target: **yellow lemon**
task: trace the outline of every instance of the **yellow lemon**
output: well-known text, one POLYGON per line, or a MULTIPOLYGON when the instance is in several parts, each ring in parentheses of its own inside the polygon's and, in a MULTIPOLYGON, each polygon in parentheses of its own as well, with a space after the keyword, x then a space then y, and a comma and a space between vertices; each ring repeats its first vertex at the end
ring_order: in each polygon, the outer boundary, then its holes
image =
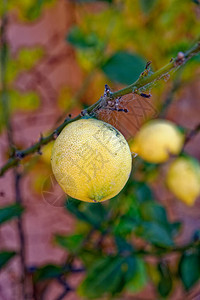
POLYGON ((43 146, 42 150, 42 154, 40 158, 43 161, 48 164, 50 164, 51 155, 54 142, 55 141, 51 141, 51 142, 44 146, 43 146))
POLYGON ((180 157, 175 160, 170 166, 167 174, 166 181, 168 187, 174 195, 188 205, 193 205, 196 199, 200 193, 200 167, 199 163, 195 160, 190 158, 182 157, 180 157))
POLYGON ((165 120, 158 119, 156 120, 152 120, 143 125, 135 137, 130 143, 130 148, 132 152, 136 153, 144 159, 145 161, 153 163, 160 163, 164 162, 169 159, 170 154, 178 154, 181 150, 184 140, 184 136, 176 126, 172 122, 165 120))
POLYGON ((67 195, 83 201, 94 202, 104 201, 113 197, 119 193, 126 183, 130 174, 132 166, 132 159, 129 146, 124 137, 119 131, 109 124, 95 119, 82 119, 68 124, 62 131, 56 140, 52 152, 52 156, 51 160, 53 172, 59 184, 67 195))

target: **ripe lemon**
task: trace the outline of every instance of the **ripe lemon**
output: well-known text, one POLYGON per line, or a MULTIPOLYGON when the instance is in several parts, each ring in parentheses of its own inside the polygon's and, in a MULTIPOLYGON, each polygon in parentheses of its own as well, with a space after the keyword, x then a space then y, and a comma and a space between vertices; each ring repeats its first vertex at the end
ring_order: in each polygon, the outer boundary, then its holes
POLYGON ((168 187, 174 195, 185 203, 190 206, 193 205, 196 199, 200 193, 200 167, 199 163, 195 160, 187 157, 180 157, 175 160, 170 166, 167 174, 166 181, 168 187))
POLYGON ((143 125, 139 131, 136 135, 132 142, 130 142, 130 147, 131 151, 136 153, 144 159, 145 161, 153 163, 160 163, 164 162, 169 159, 170 154, 178 154, 183 146, 184 138, 183 134, 180 131, 172 122, 165 120, 158 119, 156 120, 152 120, 143 125))
POLYGON ((106 200, 111 198, 118 194, 124 186, 128 179, 131 171, 132 163, 132 159, 129 146, 124 137, 119 131, 109 124, 95 119, 82 119, 71 123, 66 126, 56 140, 52 152, 52 156, 51 160, 53 172, 58 182, 66 194, 72 197, 83 201, 92 202, 97 202, 106 200))

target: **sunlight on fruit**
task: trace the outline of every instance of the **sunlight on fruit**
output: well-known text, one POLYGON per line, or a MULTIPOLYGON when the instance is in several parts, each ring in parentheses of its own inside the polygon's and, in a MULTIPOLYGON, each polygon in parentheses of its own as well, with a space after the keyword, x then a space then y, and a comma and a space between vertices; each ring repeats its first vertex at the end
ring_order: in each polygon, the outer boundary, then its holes
POLYGON ((150 121, 143 125, 133 140, 129 142, 131 152, 136 153, 146 161, 152 163, 160 163, 164 162, 168 160, 171 154, 176 154, 180 153, 184 140, 184 136, 176 126, 176 125, 169 121, 159 119, 161 120, 154 120, 150 121))
POLYGON ((126 183, 130 175, 132 164, 132 159, 129 147, 123 135, 111 125, 95 119, 82 119, 71 123, 66 126, 56 140, 52 152, 52 166, 53 172, 58 182, 66 194, 72 197, 83 201, 94 202, 104 201, 113 197, 119 193, 126 183))
POLYGON ((188 205, 191 206, 193 205, 196 199, 200 194, 200 166, 198 162, 194 158, 184 157, 180 157, 175 160, 170 166, 167 174, 166 181, 168 187, 175 196, 182 201, 188 205))

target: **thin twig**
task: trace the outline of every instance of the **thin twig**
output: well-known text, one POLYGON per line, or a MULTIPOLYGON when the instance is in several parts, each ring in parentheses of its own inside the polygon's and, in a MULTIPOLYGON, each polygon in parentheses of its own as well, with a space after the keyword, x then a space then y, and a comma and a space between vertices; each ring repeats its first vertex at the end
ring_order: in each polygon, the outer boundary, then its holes
POLYGON ((73 290, 65 280, 66 279, 64 279, 60 277, 59 276, 58 281, 64 288, 64 291, 54 300, 60 300, 64 299, 64 298, 70 291, 74 291, 73 290))
POLYGON ((149 75, 145 73, 140 76, 137 81, 127 87, 115 92, 111 92, 107 94, 105 93, 103 97, 102 97, 94 104, 79 114, 79 115, 72 119, 67 117, 64 122, 48 136, 40 138, 39 141, 27 149, 15 151, 14 155, 1 167, 0 172, 0 177, 9 169, 18 164, 20 160, 27 156, 36 152, 39 152, 42 146, 45 145, 56 138, 67 124, 82 118, 84 114, 92 115, 96 111, 100 109, 110 100, 114 100, 119 97, 130 93, 134 93, 138 94, 138 93, 149 89, 155 82, 160 80, 166 76, 171 70, 176 70, 187 61, 192 57, 200 52, 200 41, 197 44, 185 53, 179 52, 176 58, 159 70, 149 75))
POLYGON ((200 132, 200 123, 186 135, 186 140, 185 138, 184 147, 187 143, 188 145, 188 143, 194 136, 200 132))
MULTIPOLYGON (((25 238, 23 224, 23 220, 21 216, 19 216, 17 221, 18 233, 20 245, 19 253, 20 257, 21 268, 22 274, 21 278, 22 286, 22 291, 23 299, 27 299, 26 296, 26 276, 27 270, 26 272, 25 246, 25 238)), ((21 176, 15 167, 14 171, 15 183, 15 191, 16 203, 20 204, 21 206, 22 202, 21 191, 20 186, 20 182, 21 176)))

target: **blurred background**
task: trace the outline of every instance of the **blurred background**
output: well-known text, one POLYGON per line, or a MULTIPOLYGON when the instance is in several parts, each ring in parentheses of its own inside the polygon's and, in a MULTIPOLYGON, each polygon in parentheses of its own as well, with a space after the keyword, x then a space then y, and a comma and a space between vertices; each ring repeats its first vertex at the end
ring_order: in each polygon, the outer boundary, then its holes
MULTIPOLYGON (((7 171, 0 179, 0 300, 42 299, 46 300, 73 299, 134 299, 138 300, 171 299, 200 299, 200 217, 200 198, 191 207, 180 201, 167 189, 165 180, 168 164, 151 164, 137 157, 134 162, 132 174, 126 186, 118 196, 101 204, 89 204, 67 198, 56 183, 51 170, 50 160, 52 141, 37 153, 22 160, 18 166, 7 171)), ((167 64, 178 52, 187 50, 198 41, 200 32, 200 2, 196 0, 107 0, 102 1, 66 0, 1 0, 0 5, 1 23, 1 45, 0 160, 1 167, 13 153, 14 149, 24 149, 31 146, 43 135, 51 133, 70 113, 74 118, 83 109, 94 103, 103 95, 106 83, 114 91, 134 82, 145 68, 146 62, 151 61, 152 72, 167 64)), ((120 106, 129 109, 128 114, 104 109, 99 113, 98 118, 112 124, 124 134, 127 139, 133 138, 145 121, 150 118, 161 117, 172 121, 188 133, 199 125, 200 107, 200 55, 197 55, 180 68, 152 86, 147 92, 153 96, 149 99, 131 94, 121 98, 120 106)), ((184 152, 198 161, 200 157, 200 133, 196 132, 184 147, 184 152)))

